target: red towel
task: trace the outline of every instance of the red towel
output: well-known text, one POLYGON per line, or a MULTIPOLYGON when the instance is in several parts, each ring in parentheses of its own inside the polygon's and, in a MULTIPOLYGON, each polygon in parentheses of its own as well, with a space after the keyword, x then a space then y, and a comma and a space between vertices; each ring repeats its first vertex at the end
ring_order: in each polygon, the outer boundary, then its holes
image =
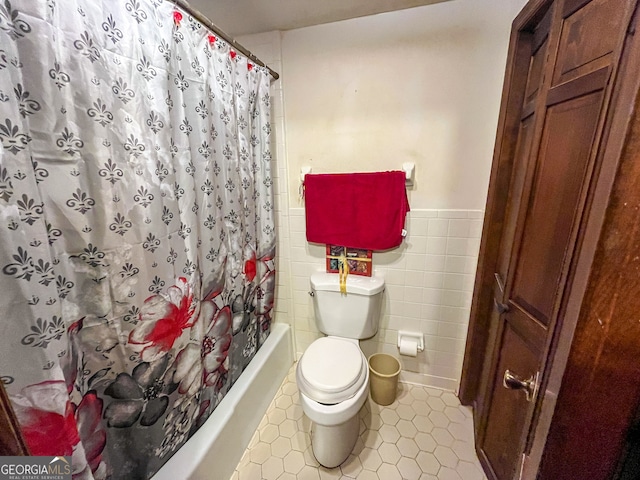
POLYGON ((306 233, 308 242, 323 243, 370 250, 385 250, 401 245, 406 213, 410 210, 405 187, 405 174, 401 171, 388 171, 390 172, 336 174, 309 174, 305 176, 306 233))

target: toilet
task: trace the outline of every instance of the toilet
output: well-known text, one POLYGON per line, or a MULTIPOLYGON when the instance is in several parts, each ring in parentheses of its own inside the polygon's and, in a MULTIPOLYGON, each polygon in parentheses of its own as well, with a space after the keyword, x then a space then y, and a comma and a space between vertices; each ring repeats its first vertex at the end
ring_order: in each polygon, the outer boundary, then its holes
POLYGON ((339 275, 321 272, 311 274, 310 282, 316 323, 320 331, 328 336, 317 339, 304 352, 298 363, 296 377, 303 412, 311 421, 311 441, 313 454, 319 463, 328 468, 333 468, 344 462, 352 451, 358 438, 359 428, 358 412, 368 397, 369 389, 369 372, 367 360, 359 345, 359 340, 373 337, 378 330, 384 287, 384 278, 375 275, 371 277, 349 275, 347 281, 347 294, 340 293, 339 275))

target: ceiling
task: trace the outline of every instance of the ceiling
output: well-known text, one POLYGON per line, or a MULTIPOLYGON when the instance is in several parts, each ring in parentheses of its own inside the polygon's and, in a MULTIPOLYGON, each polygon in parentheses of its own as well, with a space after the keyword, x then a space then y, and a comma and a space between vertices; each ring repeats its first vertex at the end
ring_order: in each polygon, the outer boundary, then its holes
POLYGON ((189 0, 189 4, 204 14, 218 27, 232 37, 276 30, 287 30, 343 20, 386 12, 442 2, 447 0, 189 0))

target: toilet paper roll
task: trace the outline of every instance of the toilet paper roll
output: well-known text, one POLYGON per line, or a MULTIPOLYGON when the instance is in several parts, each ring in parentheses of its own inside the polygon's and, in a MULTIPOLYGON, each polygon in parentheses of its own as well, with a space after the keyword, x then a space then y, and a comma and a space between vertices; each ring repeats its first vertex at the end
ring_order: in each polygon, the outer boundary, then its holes
POLYGON ((404 337, 400 339, 400 345, 399 349, 401 355, 404 355, 413 357, 417 357, 418 347, 418 340, 414 338, 404 337))

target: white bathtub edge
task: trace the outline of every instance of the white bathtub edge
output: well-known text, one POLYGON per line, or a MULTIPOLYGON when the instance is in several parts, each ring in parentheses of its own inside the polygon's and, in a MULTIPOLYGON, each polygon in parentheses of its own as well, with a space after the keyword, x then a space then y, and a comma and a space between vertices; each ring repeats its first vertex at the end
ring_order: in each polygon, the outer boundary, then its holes
POLYGON ((229 480, 273 398, 294 361, 290 325, 277 323, 272 325, 270 335, 237 381, 204 424, 169 460, 152 478, 152 480, 175 480, 179 478, 193 480, 229 480))

